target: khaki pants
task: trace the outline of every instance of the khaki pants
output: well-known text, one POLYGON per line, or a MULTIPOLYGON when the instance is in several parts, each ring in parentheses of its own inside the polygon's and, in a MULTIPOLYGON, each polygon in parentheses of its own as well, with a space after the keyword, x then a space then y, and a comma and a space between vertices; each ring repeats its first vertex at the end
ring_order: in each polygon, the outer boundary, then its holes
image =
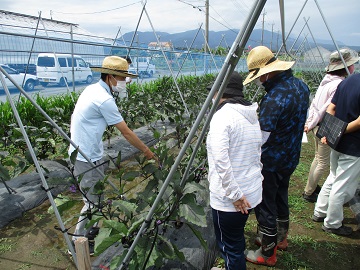
POLYGON ((318 127, 315 127, 312 131, 315 138, 315 156, 311 165, 306 186, 304 191, 306 195, 311 195, 315 190, 319 182, 319 181, 324 174, 324 173, 328 173, 330 161, 330 153, 331 149, 328 145, 324 144, 321 143, 319 138, 315 136, 318 129, 318 127))

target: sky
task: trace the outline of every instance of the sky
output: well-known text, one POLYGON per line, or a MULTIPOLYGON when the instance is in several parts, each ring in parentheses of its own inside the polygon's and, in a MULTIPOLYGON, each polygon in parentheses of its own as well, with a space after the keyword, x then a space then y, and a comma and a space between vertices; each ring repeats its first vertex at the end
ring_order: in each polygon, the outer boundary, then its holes
MULTIPOLYGON (((148 31, 176 33, 197 29, 201 26, 205 30, 205 0, 104 0, 21 0, 0 0, 2 10, 35 16, 41 12, 42 17, 77 24, 82 28, 96 35, 104 37, 115 38, 118 32, 124 34, 135 30, 138 24, 138 31, 148 31), (145 2, 145 11, 140 19, 141 13, 145 2)), ((290 35, 295 38, 319 41, 334 39, 347 45, 360 46, 360 0, 284 0, 284 21, 285 37, 292 28, 290 35), (308 28, 305 24, 305 18, 308 19, 308 28)), ((209 31, 221 31, 231 29, 240 29, 245 25, 255 0, 209 0, 209 31)), ((280 0, 267 0, 263 12, 258 19, 255 29, 261 29, 264 21, 264 29, 277 33, 281 33, 281 18, 279 4, 280 0)))

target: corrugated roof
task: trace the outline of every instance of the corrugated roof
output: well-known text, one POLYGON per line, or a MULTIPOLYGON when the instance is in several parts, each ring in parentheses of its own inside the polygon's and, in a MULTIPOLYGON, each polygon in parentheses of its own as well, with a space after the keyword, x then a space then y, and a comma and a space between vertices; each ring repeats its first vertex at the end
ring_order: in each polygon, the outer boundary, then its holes
POLYGON ((0 31, 3 33, 15 34, 24 35, 35 35, 36 28, 38 23, 38 29, 36 35, 46 37, 66 39, 71 40, 71 36, 70 34, 72 29, 73 35, 73 40, 78 40, 91 42, 105 44, 112 44, 101 38, 97 37, 93 35, 89 32, 83 29, 76 24, 54 20, 42 18, 39 23, 39 17, 16 13, 3 10, 0 10, 0 31))

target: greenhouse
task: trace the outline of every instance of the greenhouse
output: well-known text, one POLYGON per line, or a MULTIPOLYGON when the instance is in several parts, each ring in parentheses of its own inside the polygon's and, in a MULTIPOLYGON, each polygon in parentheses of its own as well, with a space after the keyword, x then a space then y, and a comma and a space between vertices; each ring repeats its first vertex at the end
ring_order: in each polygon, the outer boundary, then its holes
POLYGON ((90 64, 100 64, 105 55, 108 55, 114 42, 93 35, 75 24, 37 17, 0 10, 0 63, 5 64, 36 64, 36 60, 38 53, 64 53, 80 55, 90 64))

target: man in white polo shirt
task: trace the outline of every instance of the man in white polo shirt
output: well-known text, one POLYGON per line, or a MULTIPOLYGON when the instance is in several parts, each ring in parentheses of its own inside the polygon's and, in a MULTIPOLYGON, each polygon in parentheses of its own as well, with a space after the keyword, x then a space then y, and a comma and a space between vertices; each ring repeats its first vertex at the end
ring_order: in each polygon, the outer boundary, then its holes
MULTIPOLYGON (((155 158, 154 154, 137 136, 127 125, 120 113, 113 97, 113 92, 120 92, 126 89, 126 77, 135 77, 137 76, 128 72, 128 64, 126 60, 117 56, 109 56, 105 58, 101 67, 90 67, 93 70, 101 73, 101 78, 98 83, 87 86, 80 96, 75 107, 72 117, 70 130, 71 134, 71 139, 98 168, 103 172, 104 168, 101 161, 103 156, 103 145, 102 138, 107 126, 114 125, 130 143, 144 153, 147 159, 155 158)), ((100 203, 101 197, 93 192, 94 186, 98 181, 103 179, 99 172, 78 152, 74 170, 74 174, 77 176, 83 175, 80 182, 80 187, 83 194, 84 206, 81 211, 80 216, 74 234, 73 241, 77 237, 86 235, 86 231, 85 226, 88 221, 86 217, 86 212, 91 210, 100 203)), ((71 144, 68 151, 70 156, 75 149, 71 144)), ((93 241, 90 245, 90 253, 93 253, 93 241)), ((94 229, 96 234, 96 228, 94 229)))

